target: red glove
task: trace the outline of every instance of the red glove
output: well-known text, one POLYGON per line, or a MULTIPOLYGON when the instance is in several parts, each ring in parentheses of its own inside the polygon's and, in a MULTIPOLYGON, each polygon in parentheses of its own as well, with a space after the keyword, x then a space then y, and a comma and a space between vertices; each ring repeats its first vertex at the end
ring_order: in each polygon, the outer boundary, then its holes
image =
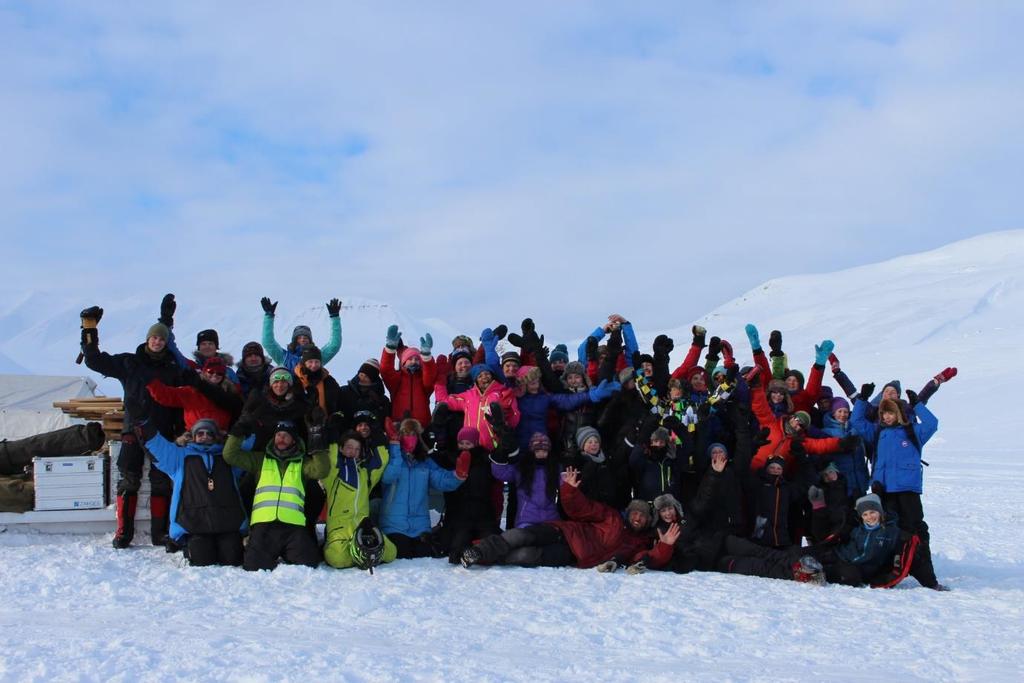
POLYGON ((471 452, 464 450, 459 455, 456 460, 455 475, 460 479, 465 480, 468 476, 470 468, 471 458, 471 452))
POLYGON ((828 360, 833 374, 840 372, 840 363, 838 358, 834 353, 830 353, 828 360))
POLYGON ((386 435, 390 441, 398 442, 398 434, 393 421, 390 417, 386 417, 384 421, 384 430, 386 435))
POLYGON ((442 353, 435 356, 435 360, 437 373, 437 378, 435 383, 446 383, 448 372, 448 357, 442 353))
POLYGON ((935 376, 935 380, 940 384, 951 379, 956 376, 958 372, 957 368, 953 367, 947 367, 935 376))
POLYGON ((724 339, 720 341, 723 360, 723 365, 728 368, 736 364, 735 363, 733 349, 731 343, 724 339))

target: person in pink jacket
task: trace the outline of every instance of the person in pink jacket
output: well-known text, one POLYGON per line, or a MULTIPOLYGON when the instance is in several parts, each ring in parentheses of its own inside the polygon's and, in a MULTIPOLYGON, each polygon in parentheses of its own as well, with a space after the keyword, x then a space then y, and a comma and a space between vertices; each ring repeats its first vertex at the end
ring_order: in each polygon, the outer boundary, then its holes
MULTIPOLYGON (((446 404, 450 410, 464 413, 463 426, 478 429, 480 436, 480 445, 489 451, 494 451, 500 438, 493 431, 486 417, 491 403, 496 402, 502 407, 505 420, 508 426, 514 429, 519 423, 520 415, 514 391, 497 382, 488 366, 478 363, 471 368, 470 375, 475 385, 470 389, 454 395, 449 395, 444 380, 439 381, 435 384, 434 393, 437 402, 446 404)), ((444 378, 444 373, 439 372, 438 377, 444 378)))

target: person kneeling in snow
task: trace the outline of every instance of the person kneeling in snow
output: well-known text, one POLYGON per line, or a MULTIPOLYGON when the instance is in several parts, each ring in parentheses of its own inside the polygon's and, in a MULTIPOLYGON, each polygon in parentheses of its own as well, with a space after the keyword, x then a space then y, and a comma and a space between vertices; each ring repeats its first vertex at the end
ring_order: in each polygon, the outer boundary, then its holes
POLYGON ((185 547, 189 563, 194 566, 223 565, 240 566, 243 558, 242 535, 248 528, 248 521, 238 488, 242 471, 229 465, 222 456, 221 432, 215 420, 202 418, 195 421, 191 429, 192 442, 182 447, 176 446, 160 434, 155 427, 147 423, 137 427, 137 434, 151 454, 157 467, 171 478, 173 486, 170 508, 170 535, 174 542, 185 547))
POLYGON ((562 477, 560 500, 569 520, 547 522, 506 531, 500 535, 491 536, 464 551, 461 563, 466 567, 481 563, 494 564, 511 564, 529 567, 538 566, 591 568, 609 561, 615 562, 615 566, 636 564, 645 556, 651 568, 658 568, 667 563, 672 553, 672 545, 661 541, 655 542, 651 532, 652 516, 649 503, 633 500, 626 509, 625 518, 614 508, 587 498, 580 490, 580 473, 574 468, 567 468, 562 477))
POLYGON ((241 441, 253 431, 254 423, 244 415, 232 429, 223 451, 224 461, 257 475, 256 491, 252 511, 250 534, 243 565, 246 570, 274 569, 282 556, 286 563, 317 567, 320 559, 316 542, 306 528, 304 479, 317 480, 327 476, 330 469, 329 452, 320 447, 321 434, 310 434, 312 452, 307 455, 305 442, 299 437, 294 422, 282 422, 277 425, 272 438, 262 454, 243 450, 241 441))
POLYGON ((382 536, 383 547, 377 557, 366 557, 356 541, 357 531, 361 525, 375 529, 369 521, 369 493, 379 482, 391 456, 383 445, 364 449, 364 440, 353 430, 342 435, 336 444, 330 446, 331 468, 324 482, 327 493, 327 521, 325 535, 324 558, 328 565, 338 568, 357 567, 368 569, 380 562, 390 562, 397 557, 397 549, 390 540, 382 536))

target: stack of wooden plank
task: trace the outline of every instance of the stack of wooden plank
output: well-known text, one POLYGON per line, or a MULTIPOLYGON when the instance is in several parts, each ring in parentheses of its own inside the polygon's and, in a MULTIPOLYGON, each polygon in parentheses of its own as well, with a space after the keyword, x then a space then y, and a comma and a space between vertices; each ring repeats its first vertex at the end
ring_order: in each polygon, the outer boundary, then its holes
POLYGON ((55 402, 53 406, 72 416, 93 421, 101 421, 108 440, 120 440, 124 422, 123 399, 106 397, 83 397, 61 402, 55 402))

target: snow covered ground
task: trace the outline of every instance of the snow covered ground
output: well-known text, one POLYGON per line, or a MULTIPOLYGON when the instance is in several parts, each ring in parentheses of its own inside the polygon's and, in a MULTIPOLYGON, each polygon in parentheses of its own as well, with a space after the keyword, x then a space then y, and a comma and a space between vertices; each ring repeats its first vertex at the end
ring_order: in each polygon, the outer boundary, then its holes
MULTIPOLYGON (((929 404, 940 419, 940 433, 926 446, 925 505, 937 575, 953 592, 936 593, 922 589, 911 579, 892 591, 827 587, 715 574, 606 575, 573 569, 455 568, 440 560, 399 561, 368 573, 287 567, 263 575, 218 568, 183 568, 180 559, 147 546, 114 552, 106 536, 50 536, 9 531, 0 535, 1 634, 0 680, 121 680, 181 678, 223 680, 587 680, 1023 680, 1024 668, 1024 455, 1013 386, 1024 319, 1020 276, 1024 271, 1024 231, 986 235, 932 252, 838 273, 773 280, 706 316, 708 328, 734 341, 739 358, 750 357, 741 325, 757 322, 765 340, 771 327, 781 328, 794 367, 810 366, 813 342, 830 336, 855 383, 902 378, 915 389, 943 366, 958 365, 961 375, 941 388, 929 404)), ((689 324, 674 332, 680 358, 689 324)))

